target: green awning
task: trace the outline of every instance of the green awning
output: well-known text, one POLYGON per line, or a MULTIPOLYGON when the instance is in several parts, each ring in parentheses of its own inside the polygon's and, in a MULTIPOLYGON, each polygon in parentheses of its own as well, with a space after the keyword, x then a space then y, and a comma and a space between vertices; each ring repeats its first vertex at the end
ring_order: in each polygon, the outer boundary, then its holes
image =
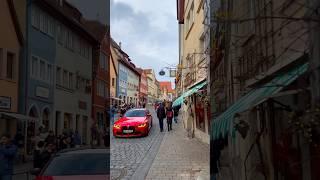
POLYGON ((290 84, 301 75, 307 71, 308 67, 308 62, 302 65, 293 69, 286 73, 276 76, 273 80, 261 87, 257 89, 252 90, 242 97, 219 116, 215 119, 213 119, 211 135, 211 139, 216 139, 220 137, 226 137, 227 134, 230 133, 234 134, 233 122, 234 116, 237 113, 242 112, 246 110, 256 103, 278 92, 283 88, 290 84), (232 132, 229 131, 232 130, 232 132))
POLYGON ((205 81, 195 86, 189 90, 184 93, 173 102, 172 106, 174 107, 182 104, 184 100, 184 98, 191 95, 195 93, 200 89, 206 85, 208 83, 205 81))

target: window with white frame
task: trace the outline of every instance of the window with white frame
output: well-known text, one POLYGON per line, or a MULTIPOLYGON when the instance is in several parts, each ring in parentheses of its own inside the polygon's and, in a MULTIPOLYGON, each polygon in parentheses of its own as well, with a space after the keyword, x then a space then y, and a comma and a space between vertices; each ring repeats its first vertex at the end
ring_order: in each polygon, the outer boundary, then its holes
POLYGON ((55 24, 54 19, 49 16, 48 18, 48 22, 49 26, 48 24, 49 29, 48 34, 52 37, 54 37, 55 31, 55 24))
POLYGON ((47 34, 48 34, 48 28, 49 30, 48 25, 48 15, 44 13, 43 14, 43 32, 47 34))
POLYGON ((46 73, 45 75, 46 69, 45 71, 46 66, 45 68, 45 62, 42 60, 40 60, 40 78, 41 80, 45 80, 46 78, 46 73))
POLYGON ((72 89, 73 89, 73 73, 69 73, 69 88, 72 89))
POLYGON ((52 66, 53 65, 49 64, 47 66, 47 79, 49 83, 52 83, 52 66))
POLYGON ((39 10, 40 22, 40 27, 39 25, 40 28, 39 29, 44 32, 44 14, 40 11, 39 10))
POLYGON ((37 28, 40 29, 40 17, 39 10, 35 7, 33 7, 32 10, 32 25, 37 28))
POLYGON ((56 84, 61 85, 61 73, 62 71, 60 67, 57 67, 56 70, 56 84))
POLYGON ((69 83, 68 82, 68 73, 65 69, 63 72, 63 85, 64 87, 68 87, 69 83))
POLYGON ((37 78, 38 76, 38 58, 34 56, 32 56, 31 67, 31 76, 37 78))
POLYGON ((58 43, 60 43, 62 46, 63 42, 63 39, 62 28, 60 24, 57 25, 57 29, 58 43))

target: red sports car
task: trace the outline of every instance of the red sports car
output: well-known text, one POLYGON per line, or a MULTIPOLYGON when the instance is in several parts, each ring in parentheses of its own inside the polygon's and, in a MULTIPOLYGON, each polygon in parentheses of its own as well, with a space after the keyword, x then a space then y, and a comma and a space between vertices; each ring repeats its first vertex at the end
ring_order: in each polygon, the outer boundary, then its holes
POLYGON ((147 136, 152 126, 152 116, 149 111, 150 110, 144 109, 130 109, 117 121, 114 123, 113 128, 113 135, 116 137, 130 137, 147 136))

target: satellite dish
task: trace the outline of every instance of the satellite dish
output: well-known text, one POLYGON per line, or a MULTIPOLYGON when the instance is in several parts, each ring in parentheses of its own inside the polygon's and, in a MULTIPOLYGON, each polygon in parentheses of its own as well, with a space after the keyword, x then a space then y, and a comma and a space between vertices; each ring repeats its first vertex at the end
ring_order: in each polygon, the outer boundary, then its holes
POLYGON ((161 70, 159 73, 160 77, 161 76, 165 75, 165 71, 161 70))

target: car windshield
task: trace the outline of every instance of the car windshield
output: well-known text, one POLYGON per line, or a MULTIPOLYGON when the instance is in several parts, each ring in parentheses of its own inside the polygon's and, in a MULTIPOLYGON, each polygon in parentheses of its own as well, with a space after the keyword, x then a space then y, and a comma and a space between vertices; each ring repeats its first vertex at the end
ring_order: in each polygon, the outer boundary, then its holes
POLYGON ((108 175, 110 166, 109 163, 109 156, 110 155, 106 154, 80 153, 82 154, 72 154, 58 155, 50 162, 48 166, 44 171, 43 175, 46 176, 53 176, 76 175, 108 175))
POLYGON ((146 115, 146 111, 144 110, 130 110, 126 112, 124 116, 127 117, 145 117, 146 115))

